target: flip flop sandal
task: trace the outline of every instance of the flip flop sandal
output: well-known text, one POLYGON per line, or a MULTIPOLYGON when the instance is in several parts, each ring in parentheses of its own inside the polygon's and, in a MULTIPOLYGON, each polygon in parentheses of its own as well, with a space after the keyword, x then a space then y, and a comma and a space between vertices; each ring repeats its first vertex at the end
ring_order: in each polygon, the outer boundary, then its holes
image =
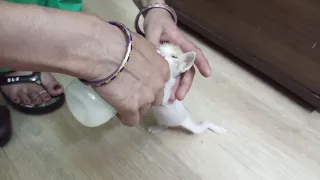
MULTIPOLYGON (((4 98, 7 102, 9 104, 15 109, 23 113, 31 115, 41 115, 45 114, 50 113, 60 108, 65 102, 65 97, 64 93, 61 94, 57 96, 51 96, 50 100, 46 102, 42 102, 39 104, 33 104, 25 105, 27 104, 17 103, 13 102, 10 98, 1 91, 2 94, 4 98)), ((27 83, 36 83, 36 84, 41 86, 45 89, 44 85, 42 84, 41 77, 41 73, 39 72, 33 72, 33 73, 29 75, 17 76, 9 76, 1 75, 0 78, 0 86, 5 85, 9 85, 27 83)))

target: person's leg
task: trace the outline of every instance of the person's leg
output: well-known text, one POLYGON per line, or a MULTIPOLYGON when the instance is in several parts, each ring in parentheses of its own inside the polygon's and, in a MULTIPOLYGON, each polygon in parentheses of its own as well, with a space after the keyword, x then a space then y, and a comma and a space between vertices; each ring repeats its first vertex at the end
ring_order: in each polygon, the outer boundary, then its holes
MULTIPOLYGON (((31 80, 34 78, 26 76, 31 74, 34 72, 17 71, 9 73, 0 74, 0 89, 6 100, 16 109, 25 113, 32 114, 41 114, 49 112, 59 108, 63 104, 64 100, 63 94, 63 90, 62 86, 58 83, 50 73, 44 72, 40 74, 34 76, 40 76, 40 78, 42 85, 36 84, 39 83, 31 80), (13 82, 7 83, 12 79, 25 79, 19 83, 13 82)), ((63 10, 78 11, 82 10, 82 0, 7 0, 7 1, 16 3, 27 4, 35 4, 63 10)), ((8 72, 9 70, 4 69, 0 69, 0 72, 8 72)))
POLYGON ((11 118, 10 113, 7 107, 3 105, 0 105, 0 148, 5 146, 9 141, 12 135, 11 118))

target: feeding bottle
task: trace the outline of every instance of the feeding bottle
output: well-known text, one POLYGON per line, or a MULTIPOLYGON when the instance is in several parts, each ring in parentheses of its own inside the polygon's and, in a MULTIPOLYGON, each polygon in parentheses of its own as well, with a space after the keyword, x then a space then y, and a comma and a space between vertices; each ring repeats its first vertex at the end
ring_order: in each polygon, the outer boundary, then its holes
POLYGON ((90 87, 85 85, 78 79, 74 79, 66 88, 66 100, 68 108, 76 119, 78 121, 83 125, 89 127, 96 127, 101 125, 107 122, 117 114, 116 110, 103 99, 90 87))

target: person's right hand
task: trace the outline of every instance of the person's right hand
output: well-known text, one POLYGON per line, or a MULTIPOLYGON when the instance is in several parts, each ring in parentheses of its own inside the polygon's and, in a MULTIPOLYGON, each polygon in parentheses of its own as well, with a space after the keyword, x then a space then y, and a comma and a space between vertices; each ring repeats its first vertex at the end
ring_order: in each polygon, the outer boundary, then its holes
MULTIPOLYGON (((41 72, 56 72, 66 74, 89 81, 101 80, 105 78, 115 71, 122 61, 126 52, 126 42, 123 32, 117 27, 110 24, 95 16, 77 12, 65 11, 37 6, 18 5, 14 3, 8 3, 0 1, 0 10, 4 12, 0 18, 1 25, 0 30, 1 41, 0 42, 0 63, 2 67, 17 70, 41 72)), ((162 101, 164 85, 167 80, 169 75, 167 62, 157 53, 156 48, 151 42, 132 32, 133 40, 133 49, 130 60, 127 66, 121 74, 114 80, 110 83, 101 87, 94 88, 108 103, 116 109, 123 124, 130 126, 136 125, 140 118, 140 114, 148 110, 151 105, 160 105, 162 101)))
MULTIPOLYGON (((169 69, 167 62, 157 53, 156 48, 153 44, 138 34, 132 32, 133 42, 133 49, 128 64, 122 73, 114 80, 110 83, 99 87, 94 87, 98 94, 117 110, 119 119, 121 120, 124 125, 133 126, 137 124, 140 118, 140 114, 145 112, 153 105, 159 105, 162 103, 164 86, 169 77, 169 69)), ((109 31, 105 33, 108 39, 106 47, 107 49, 107 60, 101 61, 101 65, 94 68, 94 72, 88 80, 91 81, 100 80, 110 75, 119 65, 123 59, 126 52, 126 41, 122 32, 117 27, 109 25, 109 31)))

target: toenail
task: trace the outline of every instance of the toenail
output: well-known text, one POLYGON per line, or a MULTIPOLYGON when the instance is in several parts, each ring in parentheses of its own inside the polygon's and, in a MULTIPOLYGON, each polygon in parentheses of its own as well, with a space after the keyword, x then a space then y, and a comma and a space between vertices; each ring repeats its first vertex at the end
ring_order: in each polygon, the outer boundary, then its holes
POLYGON ((57 90, 61 89, 61 86, 60 85, 56 85, 52 88, 55 90, 57 90))

